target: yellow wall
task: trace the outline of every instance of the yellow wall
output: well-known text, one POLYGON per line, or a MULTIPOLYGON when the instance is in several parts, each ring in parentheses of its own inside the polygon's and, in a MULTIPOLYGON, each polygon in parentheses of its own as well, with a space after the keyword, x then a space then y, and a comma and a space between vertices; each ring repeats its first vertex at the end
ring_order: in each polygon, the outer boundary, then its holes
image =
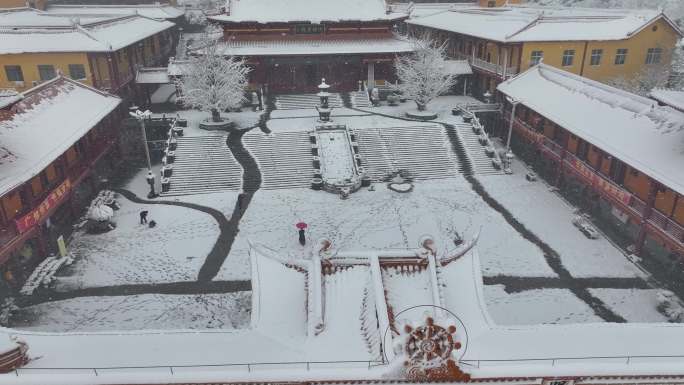
POLYGON ((69 77, 69 64, 82 64, 86 72, 86 78, 83 82, 91 86, 91 75, 86 53, 27 53, 25 54, 18 54, 0 55, 0 88, 15 88, 19 91, 23 91, 33 86, 32 81, 40 81, 38 69, 37 65, 53 65, 56 71, 61 71, 65 76, 69 77), (6 65, 17 65, 21 66, 24 78, 24 87, 17 87, 14 82, 8 82, 4 66, 6 65))
POLYGON ((638 173, 638 175, 633 175, 631 167, 629 167, 627 171, 625 176, 625 180, 624 184, 627 190, 631 192, 641 199, 642 201, 646 202, 648 198, 650 187, 650 181, 646 175, 642 173, 638 173))
POLYGON ((606 81, 619 76, 631 76, 642 70, 646 65, 647 48, 663 48, 661 63, 666 64, 671 61, 671 55, 678 37, 676 31, 665 21, 661 19, 651 24, 629 39, 616 41, 562 42, 526 42, 523 46, 521 65, 523 71, 530 67, 531 52, 539 50, 544 52, 543 63, 599 81, 606 81), (572 66, 566 67, 561 66, 563 52, 570 49, 575 49, 575 58, 572 66), (628 48, 626 63, 622 65, 615 65, 615 56, 618 48, 628 48), (595 49, 603 49, 601 64, 597 66, 590 66, 591 51, 595 49), (584 61, 584 68, 581 67, 584 61), (656 27, 656 32, 652 30, 656 27))
POLYGON ((499 7, 503 6, 507 4, 520 4, 522 0, 479 0, 479 5, 482 7, 489 7, 490 5, 490 1, 494 1, 495 2, 494 6, 499 7))
POLYGON ((26 5, 26 0, 0 0, 0 9, 7 8, 12 8, 25 7, 26 5))
POLYGON ((674 220, 678 222, 679 224, 684 225, 684 197, 680 196, 678 202, 677 206, 675 209, 674 216, 674 220))

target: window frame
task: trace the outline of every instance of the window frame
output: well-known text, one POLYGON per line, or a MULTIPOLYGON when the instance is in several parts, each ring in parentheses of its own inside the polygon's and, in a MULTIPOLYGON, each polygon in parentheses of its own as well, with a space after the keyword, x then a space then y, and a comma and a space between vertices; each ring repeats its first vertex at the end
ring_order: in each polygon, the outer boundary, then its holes
POLYGON ((22 67, 19 65, 5 65, 4 67, 6 76, 8 81, 11 82, 25 82, 22 67), (10 75, 10 69, 19 71, 15 74, 18 74, 20 79, 12 79, 10 75))
POLYGON ((576 52, 576 50, 572 49, 568 49, 563 51, 562 59, 561 63, 562 67, 570 67, 574 65, 574 60, 576 52))
POLYGON ((648 48, 647 51, 645 63, 646 65, 661 64, 662 62, 662 57, 663 49, 659 47, 656 47, 652 48, 648 48))
POLYGON ((592 49, 591 55, 590 58, 590 65, 593 66, 600 66, 602 61, 603 51, 605 50, 601 49, 592 49), (597 58, 596 62, 595 58, 597 58))
POLYGON ((40 81, 48 81, 53 79, 58 76, 54 65, 46 64, 40 64, 38 65, 37 65, 40 81), (43 70, 44 70, 48 69, 49 67, 53 76, 49 78, 46 78, 42 75, 44 75, 43 70))
POLYGON ((86 70, 85 65, 81 64, 69 64, 68 67, 69 73, 69 77, 74 80, 86 80, 87 78, 87 74, 86 70), (74 68, 81 68, 78 70, 82 70, 82 75, 84 76, 77 78, 73 76, 74 74, 74 68))
POLYGON ((535 50, 530 52, 530 67, 537 65, 543 60, 544 56, 544 51, 542 50, 535 50), (539 55, 534 55, 537 54, 539 55))
POLYGON ((616 52, 614 64, 617 65, 625 65, 627 61, 627 57, 629 50, 626 48, 620 48, 616 50, 616 52), (621 59, 621 60, 618 59, 622 58, 621 59))

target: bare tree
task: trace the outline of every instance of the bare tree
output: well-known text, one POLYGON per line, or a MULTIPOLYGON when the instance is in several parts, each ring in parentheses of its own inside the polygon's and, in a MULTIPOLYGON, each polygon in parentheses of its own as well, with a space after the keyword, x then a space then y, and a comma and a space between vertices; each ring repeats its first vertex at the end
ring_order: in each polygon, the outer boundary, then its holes
POLYGON ((250 70, 242 59, 231 57, 225 57, 221 55, 219 46, 220 34, 218 30, 210 28, 203 37, 198 47, 194 47, 196 54, 190 58, 187 68, 187 72, 176 82, 180 95, 178 99, 186 106, 209 112, 211 112, 213 122, 221 122, 220 112, 230 108, 238 108, 245 99, 244 93, 248 83, 248 74, 250 70))
POLYGON ((456 78, 454 74, 450 73, 446 64, 446 42, 442 44, 438 43, 428 35, 409 38, 414 50, 411 54, 396 57, 394 64, 399 83, 391 87, 406 97, 414 100, 419 111, 425 111, 428 104, 438 96, 448 91, 455 83, 456 78))

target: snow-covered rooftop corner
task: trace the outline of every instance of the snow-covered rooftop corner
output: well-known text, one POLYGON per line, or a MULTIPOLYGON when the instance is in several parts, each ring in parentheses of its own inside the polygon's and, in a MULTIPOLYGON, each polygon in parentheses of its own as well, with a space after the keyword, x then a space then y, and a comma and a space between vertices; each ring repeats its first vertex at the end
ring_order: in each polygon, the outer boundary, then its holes
POLYGON ((511 6, 502 8, 456 7, 439 12, 420 13, 406 22, 410 24, 427 27, 479 37, 501 42, 552 41, 596 40, 620 40, 629 38, 653 22, 662 18, 681 36, 682 32, 676 24, 659 10, 642 9, 638 10, 586 8, 555 8, 524 6, 511 6))
POLYGON ((684 162, 684 114, 669 107, 661 107, 653 100, 635 95, 606 85, 544 64, 541 64, 497 86, 501 92, 519 101, 579 137, 598 146, 607 152, 681 194, 684 194, 684 170, 681 166, 684 162), (580 115, 575 111, 584 111, 580 115), (574 108, 568 109, 568 104, 574 108))
POLYGON ((661 103, 681 111, 684 112, 684 91, 679 90, 663 89, 655 89, 650 92, 649 96, 654 99, 661 103))
POLYGON ((210 17, 210 19, 221 22, 256 22, 261 24, 276 22, 307 22, 318 23, 327 21, 331 22, 340 21, 371 21, 400 19, 408 16, 403 13, 390 13, 384 0, 318 0, 314 2, 307 0, 227 0, 226 14, 210 17))
POLYGON ((11 12, 0 14, 0 54, 12 54, 38 52, 108 52, 120 49, 173 27, 174 23, 167 21, 152 19, 135 15, 114 16, 89 18, 90 17, 79 18, 79 25, 75 25, 76 19, 58 15, 30 14, 23 12, 11 12), (88 20, 88 24, 83 23, 88 20))
POLYGON ((23 93, 25 98, 13 106, 15 114, 7 120, 0 120, 0 142, 5 151, 13 155, 8 161, 0 157, 0 192, 4 193, 35 176, 77 141, 106 116, 116 109, 121 102, 120 98, 63 77, 59 77, 23 93))

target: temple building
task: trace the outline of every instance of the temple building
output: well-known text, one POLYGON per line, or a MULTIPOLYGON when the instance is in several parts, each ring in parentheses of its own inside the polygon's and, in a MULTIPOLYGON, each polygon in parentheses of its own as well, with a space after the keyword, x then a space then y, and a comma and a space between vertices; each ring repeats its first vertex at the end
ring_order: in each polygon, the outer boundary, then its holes
POLYGON ((605 82, 621 77, 632 78, 650 72, 669 71, 669 64, 677 41, 683 37, 681 29, 661 10, 648 10, 542 7, 519 5, 520 1, 489 1, 483 0, 478 3, 454 4, 447 9, 416 7, 410 10, 411 18, 406 21, 408 31, 415 33, 429 32, 440 41, 448 43, 448 55, 458 59, 468 59, 474 71, 473 95, 480 97, 487 92, 494 94, 497 85, 541 62, 590 79, 605 82))
POLYGON ((58 251, 57 239, 61 235, 67 238, 78 215, 77 208, 85 204, 99 188, 98 182, 91 176, 101 167, 111 169, 109 157, 116 146, 118 135, 118 125, 123 116, 120 98, 63 76, 59 76, 22 93, 6 90, 0 91, 0 270, 3 274, 3 281, 12 286, 20 286, 30 272, 48 255, 58 251))
POLYGON ((568 198, 600 219, 621 242, 634 246, 633 252, 639 255, 657 258, 667 265, 684 260, 684 181, 682 144, 684 140, 684 113, 668 106, 659 106, 657 102, 544 64, 540 64, 498 86, 498 90, 507 96, 503 114, 507 128, 513 114, 513 145, 516 153, 532 165, 552 183, 557 185, 568 198))
POLYGON ((411 44, 393 35, 394 25, 408 17, 405 13, 393 12, 383 0, 360 1, 356 0, 324 0, 313 2, 302 0, 283 1, 271 0, 253 0, 249 1, 229 0, 222 14, 209 18, 223 26, 224 40, 221 49, 223 54, 244 57, 253 68, 250 80, 252 88, 257 89, 263 86, 273 92, 314 91, 322 78, 336 90, 343 91, 358 90, 363 82, 371 87, 376 84, 395 80, 392 63, 395 55, 412 51, 411 44))

